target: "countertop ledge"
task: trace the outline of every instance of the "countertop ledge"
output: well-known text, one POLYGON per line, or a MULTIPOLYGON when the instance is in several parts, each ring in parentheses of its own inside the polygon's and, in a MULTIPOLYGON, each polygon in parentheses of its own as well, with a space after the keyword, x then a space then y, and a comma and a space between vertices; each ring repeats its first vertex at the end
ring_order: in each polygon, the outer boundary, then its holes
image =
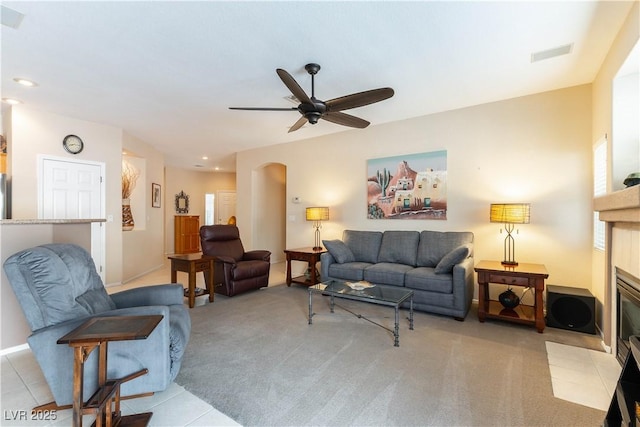
POLYGON ((106 219, 100 218, 95 218, 93 219, 6 219, 0 220, 0 225, 25 225, 48 224, 79 224, 99 222, 106 222, 106 219))

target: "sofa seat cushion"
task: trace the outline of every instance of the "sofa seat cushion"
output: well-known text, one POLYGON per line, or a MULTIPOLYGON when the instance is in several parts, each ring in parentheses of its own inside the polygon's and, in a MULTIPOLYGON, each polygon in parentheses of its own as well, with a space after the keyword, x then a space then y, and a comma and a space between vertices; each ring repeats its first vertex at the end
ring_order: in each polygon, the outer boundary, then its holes
POLYGON ((361 262, 350 262, 352 263, 334 264, 329 265, 329 276, 335 278, 350 281, 357 281, 364 280, 364 269, 372 265, 371 263, 361 262))
POLYGON ((418 231, 385 231, 383 235, 377 262, 382 263, 398 263, 412 266, 416 266, 417 251, 420 235, 418 231))
POLYGON ((404 286, 405 280, 405 273, 408 271, 413 269, 414 267, 408 265, 393 263, 386 263, 378 263, 366 268, 364 271, 364 280, 376 284, 404 286))
POLYGON ((235 268, 233 270, 233 280, 237 281, 260 276, 268 275, 270 266, 269 262, 258 260, 252 260, 248 261, 244 261, 237 263, 235 268))
POLYGON ((434 268, 426 267, 418 267, 406 272, 405 277, 405 287, 417 290, 450 294, 453 292, 453 278, 452 274, 436 274, 434 268))
POLYGON ((375 231, 363 231, 345 230, 343 233, 343 241, 349 248, 355 257, 355 261, 360 262, 376 263, 378 260, 378 255, 382 239, 383 233, 375 231))

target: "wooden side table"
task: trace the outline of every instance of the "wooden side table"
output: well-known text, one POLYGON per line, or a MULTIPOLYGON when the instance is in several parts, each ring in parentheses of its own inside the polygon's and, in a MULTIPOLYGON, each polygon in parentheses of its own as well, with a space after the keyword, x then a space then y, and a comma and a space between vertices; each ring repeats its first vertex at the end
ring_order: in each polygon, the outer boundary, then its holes
POLYGON ((120 410, 120 384, 149 373, 146 368, 120 379, 107 379, 107 353, 109 341, 116 341, 146 339, 162 319, 162 315, 96 317, 88 320, 81 325, 58 340, 57 344, 67 344, 74 349, 73 417, 72 427, 82 427, 82 416, 86 414, 96 414, 95 426, 146 426, 152 416, 151 412, 122 417, 120 410), (98 361, 98 389, 84 404, 83 394, 84 364, 91 353, 97 347, 99 352, 98 361))
POLYGON ((544 283, 549 274, 543 264, 533 264, 521 263, 516 266, 504 266, 498 261, 481 261, 476 265, 475 270, 478 274, 479 296, 478 318, 480 322, 484 322, 486 318, 494 318, 518 323, 534 325, 539 333, 543 332, 545 325, 543 313, 543 303, 544 283), (497 301, 490 299, 489 288, 489 283, 500 284, 510 286, 529 287, 534 289, 534 306, 521 304, 513 309, 506 309, 497 301))
POLYGON ((214 268, 214 257, 207 256, 199 253, 195 254, 174 255, 167 258, 171 260, 171 283, 177 283, 177 271, 188 272, 188 287, 185 291, 185 295, 189 300, 189 307, 193 308, 195 304, 195 297, 207 294, 209 294, 209 302, 214 302, 213 280, 214 268), (208 272, 208 281, 205 273, 206 289, 196 289, 196 272, 208 272))
POLYGON ((311 247, 304 248, 292 249, 285 250, 287 266, 286 284, 289 286, 294 283, 310 286, 317 284, 319 281, 317 274, 316 264, 320 261, 320 255, 325 252, 327 252, 324 248, 319 250, 315 250, 311 247), (291 267, 291 261, 307 261, 310 274, 308 278, 304 275, 292 278, 291 267))

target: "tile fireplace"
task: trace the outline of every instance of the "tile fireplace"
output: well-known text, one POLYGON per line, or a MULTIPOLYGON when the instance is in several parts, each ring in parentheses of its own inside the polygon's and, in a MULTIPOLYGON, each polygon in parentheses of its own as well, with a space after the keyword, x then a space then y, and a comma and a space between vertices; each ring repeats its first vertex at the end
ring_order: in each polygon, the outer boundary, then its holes
POLYGON ((617 267, 615 268, 616 282, 617 307, 616 314, 616 339, 617 347, 616 356, 619 362, 623 364, 630 350, 629 337, 633 335, 640 335, 640 279, 617 267))

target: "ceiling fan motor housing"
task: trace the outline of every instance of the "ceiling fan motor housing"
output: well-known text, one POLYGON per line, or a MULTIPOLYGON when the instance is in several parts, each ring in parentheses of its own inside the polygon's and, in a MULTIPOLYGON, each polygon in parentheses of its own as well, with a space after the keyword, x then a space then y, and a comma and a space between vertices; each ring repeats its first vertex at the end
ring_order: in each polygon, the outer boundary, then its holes
POLYGON ((298 107, 299 112, 307 119, 310 124, 316 124, 318 121, 326 111, 326 106, 324 102, 312 98, 312 104, 306 103, 301 103, 298 107))

